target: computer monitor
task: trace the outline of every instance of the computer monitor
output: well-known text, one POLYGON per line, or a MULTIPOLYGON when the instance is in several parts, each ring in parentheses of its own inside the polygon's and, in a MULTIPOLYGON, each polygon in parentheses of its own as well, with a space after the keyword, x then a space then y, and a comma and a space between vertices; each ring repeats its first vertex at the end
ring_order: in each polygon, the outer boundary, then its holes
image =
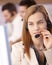
POLYGON ((11 61, 10 50, 8 38, 7 31, 7 26, 5 25, 0 25, 0 65, 11 65, 11 61))

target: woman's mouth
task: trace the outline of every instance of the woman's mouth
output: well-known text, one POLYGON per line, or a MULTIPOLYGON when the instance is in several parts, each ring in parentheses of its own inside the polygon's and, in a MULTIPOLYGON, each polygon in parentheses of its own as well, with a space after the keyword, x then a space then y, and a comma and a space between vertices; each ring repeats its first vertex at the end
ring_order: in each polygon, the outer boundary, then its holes
POLYGON ((40 34, 37 34, 36 33, 35 38, 39 38, 40 36, 40 34))
POLYGON ((39 38, 41 34, 40 32, 36 32, 35 34, 34 32, 34 37, 37 38, 39 38))

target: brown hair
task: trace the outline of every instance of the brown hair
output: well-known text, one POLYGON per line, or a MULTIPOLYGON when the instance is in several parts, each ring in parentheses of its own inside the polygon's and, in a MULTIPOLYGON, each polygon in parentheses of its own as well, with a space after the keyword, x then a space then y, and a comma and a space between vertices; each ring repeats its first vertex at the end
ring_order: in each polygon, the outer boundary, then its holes
POLYGON ((14 15, 13 11, 14 12, 18 13, 17 12, 17 10, 15 4, 14 4, 10 2, 7 3, 2 6, 2 11, 8 10, 11 14, 13 17, 14 15))
POLYGON ((52 34, 52 24, 50 20, 47 12, 44 6, 40 5, 34 5, 28 8, 25 16, 24 19, 23 29, 22 34, 22 38, 24 45, 24 49, 26 50, 24 50, 27 54, 30 59, 30 50, 29 52, 31 44, 33 44, 30 34, 28 30, 28 17, 37 12, 41 12, 44 16, 47 23, 47 28, 52 34))
POLYGON ((26 6, 27 8, 31 6, 36 4, 36 1, 32 0, 21 0, 19 3, 20 6, 26 6))

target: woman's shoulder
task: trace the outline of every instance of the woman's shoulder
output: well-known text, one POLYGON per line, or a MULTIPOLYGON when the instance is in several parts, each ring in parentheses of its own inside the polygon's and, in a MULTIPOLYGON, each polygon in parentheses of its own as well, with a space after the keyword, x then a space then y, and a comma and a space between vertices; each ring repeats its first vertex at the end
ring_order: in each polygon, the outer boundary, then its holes
POLYGON ((12 47, 22 47, 23 46, 23 42, 21 40, 20 42, 13 44, 12 47))
POLYGON ((23 42, 22 41, 18 43, 16 43, 13 45, 12 46, 12 50, 11 54, 12 64, 15 65, 19 65, 20 63, 21 56, 23 51, 23 42))
POLYGON ((22 51, 24 47, 23 44, 22 40, 21 42, 16 43, 13 45, 12 46, 12 51, 18 51, 16 52, 21 51, 22 51))

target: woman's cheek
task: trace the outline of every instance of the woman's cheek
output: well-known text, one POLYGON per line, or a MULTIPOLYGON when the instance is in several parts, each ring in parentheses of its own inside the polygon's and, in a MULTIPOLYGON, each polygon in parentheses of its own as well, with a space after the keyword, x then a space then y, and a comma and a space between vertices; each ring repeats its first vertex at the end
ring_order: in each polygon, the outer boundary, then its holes
POLYGON ((39 27, 41 31, 45 29, 47 30, 47 26, 43 25, 42 25, 39 27))

